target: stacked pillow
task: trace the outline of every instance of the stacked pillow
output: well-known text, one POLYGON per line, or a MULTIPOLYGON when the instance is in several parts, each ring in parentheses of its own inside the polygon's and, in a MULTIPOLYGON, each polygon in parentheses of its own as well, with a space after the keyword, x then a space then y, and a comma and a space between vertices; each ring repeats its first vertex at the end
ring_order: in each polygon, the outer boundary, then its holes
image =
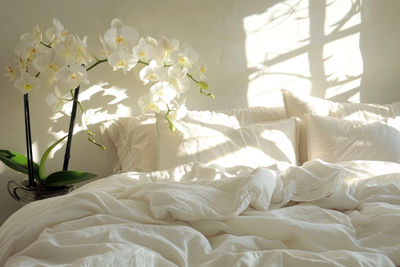
POLYGON ((400 145, 400 139, 397 139, 396 127, 398 121, 392 119, 400 115, 400 102, 385 105, 358 103, 339 103, 310 96, 301 96, 287 90, 282 90, 283 99, 287 116, 291 116, 300 118, 299 160, 301 164, 308 160, 319 158, 323 160, 334 162, 349 160, 366 160, 373 159, 378 160, 399 161, 397 149, 400 145), (388 151, 386 155, 384 151, 388 151))
POLYGON ((161 116, 155 116, 151 114, 109 121, 102 126, 102 137, 107 149, 107 154, 113 167, 113 172, 136 171, 143 171, 147 172, 169 168, 192 161, 215 164, 225 167, 241 165, 254 167, 270 165, 278 161, 285 161, 295 165, 298 161, 297 149, 298 135, 297 121, 292 118, 287 118, 283 107, 274 108, 258 107, 235 109, 216 111, 188 111, 185 117, 176 123, 176 132, 171 132, 165 119, 161 116))
POLYGON ((188 111, 184 118, 176 122, 176 132, 171 132, 165 119, 161 115, 148 114, 109 121, 102 126, 102 137, 107 149, 107 155, 113 167, 113 172, 138 171, 148 172, 170 168, 193 161, 219 165, 224 167, 241 166, 260 167, 283 161, 292 164, 303 164, 306 160, 320 159, 330 162, 354 160, 378 160, 400 162, 400 102, 385 105, 357 103, 340 103, 309 96, 301 96, 287 90, 281 90, 285 106, 276 108, 258 107, 217 111, 188 111))

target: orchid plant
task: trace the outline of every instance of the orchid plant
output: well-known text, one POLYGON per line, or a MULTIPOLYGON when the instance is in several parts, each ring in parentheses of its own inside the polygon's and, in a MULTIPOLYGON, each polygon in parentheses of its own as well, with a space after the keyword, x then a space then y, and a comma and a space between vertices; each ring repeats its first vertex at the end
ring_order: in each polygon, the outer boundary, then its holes
POLYGON ((112 66, 114 71, 121 70, 125 73, 129 71, 137 66, 141 67, 139 74, 140 79, 145 85, 150 84, 149 92, 138 99, 138 104, 144 112, 152 111, 157 113, 163 112, 165 117, 168 121, 171 130, 175 131, 174 121, 185 115, 185 98, 182 96, 193 86, 198 86, 200 93, 210 97, 214 97, 205 81, 204 73, 206 69, 204 62, 198 60, 200 55, 188 44, 184 44, 180 47, 179 41, 175 39, 169 39, 163 36, 158 40, 149 36, 144 38, 139 36, 136 30, 130 26, 124 25, 122 21, 118 19, 114 19, 111 23, 111 27, 105 32, 104 36, 98 36, 101 42, 107 57, 107 62, 112 66))
MULTIPOLYGON (((171 130, 175 131, 174 122, 185 115, 185 93, 193 87, 197 87, 200 93, 213 98, 208 85, 205 81, 204 73, 206 69, 204 62, 200 61, 198 53, 188 44, 180 45, 179 40, 163 37, 156 39, 149 36, 144 38, 139 36, 137 31, 116 18, 112 20, 111 26, 103 35, 99 35, 99 39, 104 51, 103 58, 96 57, 88 47, 87 36, 82 38, 66 29, 59 20, 53 18, 53 25, 44 32, 40 30, 39 26, 35 26, 31 32, 22 34, 15 48, 15 52, 17 56, 17 67, 7 66, 7 74, 10 80, 14 82, 14 87, 26 95, 42 88, 47 88, 51 91, 44 101, 52 107, 54 112, 64 111, 65 104, 69 102, 75 102, 82 113, 82 124, 88 135, 88 140, 103 149, 105 148, 95 140, 95 135, 88 127, 88 117, 74 90, 83 84, 89 84, 88 72, 98 65, 107 61, 114 71, 120 70, 126 74, 134 68, 140 68, 139 77, 143 84, 149 86, 148 93, 138 98, 138 103, 143 112, 162 112, 169 124, 171 130)), ((68 136, 64 136, 49 147, 44 153, 39 164, 33 163, 33 176, 38 183, 43 186, 64 186, 96 177, 96 175, 90 173, 64 170, 56 172, 47 176, 44 171, 46 160, 52 149, 68 136)), ((28 159, 22 155, 8 150, 0 150, 0 160, 8 166, 19 172, 28 173, 28 159)))

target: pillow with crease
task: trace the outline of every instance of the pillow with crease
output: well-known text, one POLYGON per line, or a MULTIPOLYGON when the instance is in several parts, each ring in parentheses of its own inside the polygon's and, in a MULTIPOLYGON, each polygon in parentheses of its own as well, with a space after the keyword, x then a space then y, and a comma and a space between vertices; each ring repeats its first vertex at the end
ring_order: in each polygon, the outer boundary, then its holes
MULTIPOLYGON (((104 123, 101 127, 101 135, 103 144, 106 146, 106 155, 113 168, 113 173, 129 171, 138 171, 149 172, 158 170, 158 140, 155 114, 151 113, 132 117, 124 117, 111 120, 104 123)), ((244 108, 215 111, 187 111, 192 117, 204 122, 210 121, 217 122, 228 127, 238 128, 243 126, 260 122, 275 120, 286 118, 286 113, 283 107, 275 107, 271 108, 263 107, 251 107, 249 108, 244 108)))
POLYGON ((252 124, 238 128, 234 125, 230 126, 224 125, 214 121, 203 122, 188 114, 182 119, 175 123, 176 131, 172 133, 169 129, 168 124, 163 118, 162 115, 156 114, 159 143, 159 170, 168 169, 185 163, 194 162, 199 162, 209 164, 216 164, 223 167, 244 166, 253 167, 268 166, 277 162, 282 161, 297 165, 297 143, 298 135, 296 118, 291 118, 275 121, 252 124))
POLYGON ((321 159, 328 162, 335 162, 355 160, 376 160, 383 161, 400 162, 400 133, 399 129, 400 123, 400 117, 371 122, 363 122, 346 120, 327 116, 319 116, 315 114, 306 114, 306 123, 308 140, 308 159, 321 159))
POLYGON ((379 105, 381 104, 355 103, 340 103, 332 101, 311 96, 298 95, 290 91, 282 89, 282 94, 287 117, 296 117, 300 118, 299 156, 299 162, 301 164, 308 160, 307 143, 307 136, 306 127, 304 121, 306 114, 311 113, 323 116, 329 116, 339 118, 343 118, 347 120, 366 122, 381 120, 392 117, 400 116, 400 102, 396 102, 391 104, 379 105))
POLYGON ((108 121, 101 126, 101 134, 102 140, 106 148, 105 152, 113 168, 113 173, 116 173, 128 171, 138 171, 149 172, 157 169, 157 156, 158 158, 155 119, 154 114, 145 114, 133 117, 123 117, 108 121))

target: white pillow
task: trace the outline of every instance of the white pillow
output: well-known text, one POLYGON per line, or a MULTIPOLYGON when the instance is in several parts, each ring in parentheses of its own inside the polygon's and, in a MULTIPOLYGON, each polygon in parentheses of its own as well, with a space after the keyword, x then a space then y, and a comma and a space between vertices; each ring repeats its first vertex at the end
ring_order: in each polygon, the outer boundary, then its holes
POLYGON ((157 130, 155 123, 156 119, 154 114, 145 114, 134 117, 126 117, 108 121, 102 125, 101 130, 103 143, 106 147, 106 153, 112 165, 114 173, 128 171, 141 171, 148 172, 157 170, 158 160, 158 141, 156 135, 157 130))
POLYGON ((269 108, 265 107, 251 107, 247 108, 238 108, 222 110, 212 111, 208 111, 206 110, 202 111, 188 110, 186 116, 205 123, 210 122, 217 124, 225 125, 231 127, 237 128, 257 123, 269 121, 279 120, 287 118, 286 113, 284 107, 273 107, 269 108))
POLYGON ((297 163, 297 143, 298 135, 296 119, 292 118, 276 121, 253 124, 238 128, 233 125, 229 126, 226 122, 232 121, 236 118, 229 115, 225 121, 200 121, 192 114, 188 114, 182 119, 175 123, 176 128, 176 132, 171 132, 167 123, 161 115, 157 114, 157 123, 159 143, 159 169, 163 170, 174 167, 178 165, 190 162, 199 162, 213 164, 217 164, 224 167, 242 166, 257 167, 270 165, 279 161, 284 161, 296 165, 297 163))
POLYGON ((400 123, 400 117, 393 119, 389 118, 384 121, 364 122, 351 121, 327 116, 320 116, 313 114, 307 114, 306 119, 308 142, 308 156, 309 160, 318 158, 330 162, 336 162, 354 160, 374 160, 400 162, 400 131, 398 130, 400 123))
POLYGON ((102 144, 104 144, 105 148, 105 152, 106 156, 112 167, 112 173, 116 173, 120 172, 122 168, 121 165, 119 158, 117 149, 114 144, 108 130, 111 126, 113 124, 114 120, 110 120, 100 126, 101 137, 102 139, 102 144))
POLYGON ((288 117, 296 117, 300 118, 299 158, 300 165, 301 164, 308 160, 307 145, 307 134, 303 121, 305 118, 305 114, 311 113, 326 116, 330 116, 350 120, 367 122, 381 120, 391 117, 400 116, 400 102, 384 105, 360 103, 340 103, 311 96, 301 96, 287 90, 282 90, 281 89, 286 113, 288 117))
MULTIPOLYGON (((108 121, 101 126, 102 140, 106 147, 106 154, 113 168, 113 173, 128 171, 142 171, 149 172, 158 170, 158 141, 155 114, 146 114, 133 117, 121 118, 108 121)), ((239 128, 247 125, 265 121, 278 120, 286 117, 286 113, 284 107, 276 107, 272 108, 262 107, 250 107, 252 108, 233 109, 217 111, 188 111, 189 116, 203 122, 207 122, 211 121, 219 123, 228 127, 239 128)))

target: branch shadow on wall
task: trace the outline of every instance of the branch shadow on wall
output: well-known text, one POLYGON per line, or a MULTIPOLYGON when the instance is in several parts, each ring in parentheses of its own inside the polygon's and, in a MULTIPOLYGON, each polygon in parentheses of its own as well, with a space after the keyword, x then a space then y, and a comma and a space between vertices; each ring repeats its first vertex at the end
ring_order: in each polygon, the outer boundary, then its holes
MULTIPOLYGON (((362 29, 361 17, 362 5, 360 0, 353 0, 346 10, 341 9, 340 13, 333 13, 328 9, 341 2, 336 0, 316 1, 308 1, 308 5, 304 6, 305 1, 299 0, 297 1, 286 1, 284 5, 279 1, 279 11, 282 17, 273 17, 256 31, 268 31, 271 24, 279 28, 284 24, 283 20, 292 20, 301 23, 308 23, 308 37, 294 40, 295 44, 293 49, 289 49, 283 53, 277 53, 273 51, 266 51, 265 60, 259 64, 260 67, 250 69, 251 74, 249 83, 259 79, 264 79, 268 91, 279 90, 287 86, 292 90, 297 90, 295 81, 299 81, 303 84, 309 84, 308 93, 311 95, 336 101, 343 101, 363 99, 360 84, 363 77, 362 62, 359 62, 360 69, 347 74, 343 69, 348 69, 352 66, 336 66, 337 73, 330 62, 335 62, 337 54, 343 54, 350 53, 355 50, 359 52, 359 45, 358 37, 362 29), (278 70, 275 66, 285 63, 289 64, 300 56, 308 59, 293 72, 284 69, 278 70), (351 50, 329 51, 335 43, 346 42, 346 38, 352 38, 351 50), (279 75, 281 82, 269 86, 268 80, 276 80, 279 75), (275 20, 281 20, 282 22, 277 24, 275 20)), ((266 10, 264 14, 275 12, 278 7, 276 6, 266 10)), ((294 34, 296 29, 291 28, 287 34, 294 34)), ((360 55, 359 61, 363 61, 360 55)))

